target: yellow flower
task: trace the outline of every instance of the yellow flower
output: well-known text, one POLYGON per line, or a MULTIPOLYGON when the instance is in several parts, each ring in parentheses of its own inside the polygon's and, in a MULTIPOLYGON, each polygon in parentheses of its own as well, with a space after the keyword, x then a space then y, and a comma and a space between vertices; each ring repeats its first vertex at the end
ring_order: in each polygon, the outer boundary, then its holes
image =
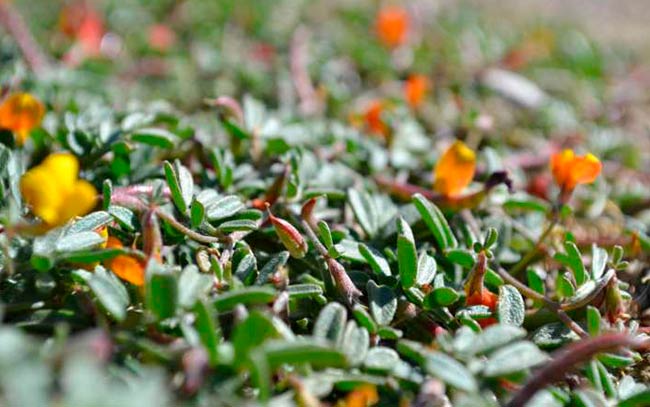
POLYGON ((27 93, 14 93, 5 99, 0 106, 0 128, 11 130, 15 134, 17 145, 23 145, 31 130, 39 126, 43 118, 45 111, 45 107, 38 99, 27 93))
POLYGON ((434 171, 434 189, 443 195, 449 197, 453 197, 459 195, 471 182, 474 176, 476 164, 476 155, 474 151, 461 141, 456 141, 447 149, 438 162, 434 171))
MULTIPOLYGON (((127 255, 119 255, 105 262, 105 266, 120 278, 128 282, 137 286, 143 286, 145 281, 145 264, 137 259, 127 255)), ((122 248, 123 244, 116 238, 109 235, 107 243, 107 248, 122 248)))
POLYGON ((95 206, 97 198, 97 191, 91 184, 84 180, 78 180, 79 164, 76 157, 68 153, 54 153, 47 157, 42 163, 26 172, 20 180, 20 189, 24 200, 31 209, 32 213, 41 219, 46 230, 62 225, 72 218, 86 214, 95 206))
POLYGON ((598 177, 602 169, 602 165, 598 158, 591 154, 587 154, 583 156, 576 156, 573 150, 566 149, 561 152, 554 154, 551 158, 551 170, 554 178, 561 190, 563 195, 569 195, 577 185, 591 183, 598 177))

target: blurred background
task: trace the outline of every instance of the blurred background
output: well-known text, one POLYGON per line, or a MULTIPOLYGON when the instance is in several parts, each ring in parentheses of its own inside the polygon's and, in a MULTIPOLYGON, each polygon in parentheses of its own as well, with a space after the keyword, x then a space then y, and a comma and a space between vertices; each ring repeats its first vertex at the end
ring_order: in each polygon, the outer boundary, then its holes
MULTIPOLYGON (((127 114, 143 110, 183 115, 179 128, 196 128, 196 137, 211 142, 223 131, 214 120, 215 109, 206 101, 223 96, 242 103, 244 114, 257 117, 269 133, 283 131, 306 143, 319 143, 312 133, 315 125, 346 125, 376 136, 392 133, 390 162, 396 168, 417 166, 403 151, 422 153, 426 166, 431 164, 431 141, 458 138, 495 148, 504 156, 519 150, 537 151, 549 141, 552 148, 572 147, 592 151, 607 161, 608 173, 626 176, 610 193, 633 202, 648 198, 645 169, 650 162, 649 108, 650 75, 645 28, 650 12, 642 1, 526 0, 436 0, 373 1, 367 0, 241 0, 237 1, 169 0, 34 0, 0 4, 0 18, 5 34, 0 40, 0 80, 4 92, 19 87, 32 90, 47 101, 50 112, 74 112, 96 126, 114 110, 127 114)), ((57 132, 56 114, 46 117, 45 129, 57 132)))
POLYGON ((177 99, 183 108, 197 107, 206 95, 229 94, 248 89, 252 93, 278 100, 291 69, 286 60, 292 37, 299 26, 309 27, 302 33, 309 38, 309 71, 321 81, 354 81, 355 74, 376 83, 395 68, 403 74, 412 70, 434 72, 457 61, 465 72, 495 62, 530 38, 541 43, 543 27, 555 35, 546 35, 546 41, 584 59, 592 37, 600 47, 618 50, 622 59, 630 49, 641 55, 648 47, 644 34, 650 11, 642 1, 532 0, 498 0, 438 1, 422 0, 383 2, 362 0, 307 1, 303 0, 264 1, 140 0, 36 0, 13 2, 46 53, 69 67, 82 68, 85 74, 74 79, 77 85, 108 86, 107 91, 114 96, 177 99), (413 20, 409 32, 409 47, 401 47, 393 58, 386 58, 388 51, 373 38, 373 24, 377 8, 398 4, 409 10, 413 20), (110 78, 110 84, 101 81, 110 78))
MULTIPOLYGON (((619 46, 632 47, 640 52, 647 53, 649 46, 647 40, 648 28, 647 23, 650 18, 650 10, 644 0, 624 0, 620 1, 610 0, 549 0, 545 1, 525 0, 510 0, 506 1, 492 0, 473 0, 471 4, 484 10, 496 22, 503 24, 511 24, 513 20, 521 22, 532 19, 551 19, 577 25, 592 37, 602 42, 619 46)), ((453 2, 457 7, 459 2, 453 2)))

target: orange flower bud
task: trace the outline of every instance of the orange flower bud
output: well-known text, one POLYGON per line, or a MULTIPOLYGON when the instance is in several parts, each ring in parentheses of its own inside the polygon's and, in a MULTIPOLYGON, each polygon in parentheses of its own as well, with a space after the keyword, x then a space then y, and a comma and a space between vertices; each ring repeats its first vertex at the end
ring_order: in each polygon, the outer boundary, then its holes
MULTIPOLYGON (((470 306, 475 305, 481 305, 486 306, 493 312, 496 308, 498 300, 498 296, 487 289, 484 285, 484 277, 487 270, 487 257, 485 252, 479 252, 477 262, 475 268, 471 271, 467 281, 465 284, 464 289, 466 296, 466 305, 470 306)), ((478 320, 479 325, 484 328, 497 322, 495 318, 487 318, 478 320)))
POLYGON ((364 120, 367 130, 371 133, 378 136, 386 137, 388 133, 388 127, 384 121, 382 117, 384 109, 384 104, 380 101, 372 101, 364 113, 364 120))
POLYGON ((405 83, 404 90, 404 96, 407 102, 412 108, 416 108, 422 104, 427 93, 429 86, 429 82, 427 77, 423 75, 417 74, 409 77, 405 83))
POLYGON ((471 182, 474 176, 476 164, 476 155, 474 151, 461 141, 457 141, 447 149, 438 162, 434 171, 434 189, 443 195, 449 197, 453 197, 459 195, 471 182))
POLYGON ((403 44, 406 40, 409 27, 409 18, 408 14, 404 8, 397 6, 386 6, 379 11, 376 18, 375 27, 376 34, 382 43, 388 47, 396 47, 403 44))
MULTIPOLYGON (((145 264, 136 258, 126 255, 119 255, 106 261, 105 266, 120 278, 128 282, 137 286, 143 286, 145 282, 145 264)), ((107 242, 107 248, 122 248, 124 247, 120 240, 112 236, 109 236, 107 242)))
POLYGON ((5 99, 0 106, 0 128, 11 130, 15 134, 17 145, 23 145, 31 130, 39 126, 43 118, 45 111, 44 104, 28 93, 14 93, 5 99))
POLYGON ((551 170, 555 180, 562 192, 562 200, 565 201, 578 184, 585 184, 592 183, 598 176, 602 169, 602 165, 598 158, 591 154, 587 154, 583 156, 576 156, 573 150, 566 149, 561 152, 554 154, 551 158, 551 170))

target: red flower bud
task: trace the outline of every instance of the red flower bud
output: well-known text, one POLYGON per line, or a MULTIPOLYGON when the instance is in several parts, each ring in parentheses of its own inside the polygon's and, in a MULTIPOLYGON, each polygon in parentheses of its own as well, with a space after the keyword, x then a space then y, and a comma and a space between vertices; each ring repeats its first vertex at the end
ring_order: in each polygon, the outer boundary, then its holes
POLYGON ((300 258, 304 257, 308 249, 308 247, 303 237, 297 229, 287 221, 276 217, 269 211, 269 218, 280 240, 285 247, 294 258, 300 258))

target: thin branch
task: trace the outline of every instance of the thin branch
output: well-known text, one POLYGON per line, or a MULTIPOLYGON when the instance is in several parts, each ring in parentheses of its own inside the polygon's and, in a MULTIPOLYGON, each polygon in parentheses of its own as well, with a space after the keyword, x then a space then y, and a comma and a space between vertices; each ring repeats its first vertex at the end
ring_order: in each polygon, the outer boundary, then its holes
MULTIPOLYGON (((143 195, 151 197, 154 191, 154 187, 151 185, 131 185, 133 186, 117 187, 113 188, 113 194, 122 195, 143 195)), ((169 187, 162 187, 162 195, 167 198, 171 197, 171 192, 169 187)))
POLYGON ((291 74, 295 88, 300 100, 300 108, 302 113, 307 115, 314 114, 320 111, 322 106, 312 82, 307 68, 308 64, 308 45, 310 33, 304 26, 300 26, 295 31, 292 38, 290 48, 290 66, 291 74))
POLYGON ((307 234, 309 239, 313 242, 314 246, 319 253, 325 260, 330 273, 336 282, 337 286, 350 306, 353 305, 358 297, 362 296, 361 291, 357 289, 344 268, 338 261, 331 256, 326 248, 320 241, 311 227, 308 221, 303 219, 302 221, 302 225, 307 234))
POLYGON ((0 23, 10 36, 11 35, 17 44, 25 60, 31 69, 35 74, 40 76, 50 68, 50 63, 45 53, 36 42, 20 14, 9 1, 3 0, 0 3, 0 23))
POLYGON ((164 220, 177 230, 185 235, 191 239, 204 244, 218 243, 226 241, 227 237, 222 235, 218 236, 210 236, 201 234, 192 230, 181 223, 172 216, 168 214, 161 210, 156 210, 156 214, 162 219, 164 220))
POLYGON ((586 362, 599 353, 616 350, 620 348, 627 347, 638 349, 642 348, 646 349, 650 346, 650 342, 630 335, 625 333, 612 333, 593 338, 588 338, 571 344, 553 354, 551 361, 547 363, 534 374, 528 381, 514 396, 508 403, 506 407, 518 407, 526 405, 527 402, 533 398, 536 393, 554 382, 560 380, 570 371, 578 365, 586 362))
POLYGON ((510 272, 513 276, 517 276, 521 272, 530 264, 539 253, 544 242, 549 235, 557 224, 557 216, 554 215, 551 221, 547 227, 542 233, 537 240, 533 248, 516 264, 511 268, 510 272))
POLYGON ((562 308, 562 306, 556 302, 551 300, 544 295, 537 292, 522 283, 501 267, 497 268, 497 272, 507 283, 512 285, 523 295, 534 300, 541 301, 545 307, 557 315, 557 316, 564 324, 581 337, 587 337, 588 335, 581 326, 570 318, 562 308))

